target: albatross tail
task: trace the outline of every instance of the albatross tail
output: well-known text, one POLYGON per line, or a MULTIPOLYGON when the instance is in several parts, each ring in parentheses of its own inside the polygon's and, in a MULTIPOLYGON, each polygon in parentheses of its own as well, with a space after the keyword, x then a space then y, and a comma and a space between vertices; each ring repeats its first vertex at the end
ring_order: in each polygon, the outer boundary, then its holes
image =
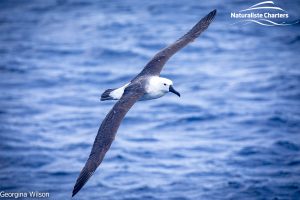
POLYGON ((126 87, 131 83, 128 83, 119 88, 109 89, 106 90, 101 96, 101 101, 110 100, 119 100, 122 96, 126 87))
POLYGON ((114 98, 111 96, 110 95, 111 92, 115 90, 116 89, 107 89, 101 96, 101 101, 109 100, 113 100, 114 98))

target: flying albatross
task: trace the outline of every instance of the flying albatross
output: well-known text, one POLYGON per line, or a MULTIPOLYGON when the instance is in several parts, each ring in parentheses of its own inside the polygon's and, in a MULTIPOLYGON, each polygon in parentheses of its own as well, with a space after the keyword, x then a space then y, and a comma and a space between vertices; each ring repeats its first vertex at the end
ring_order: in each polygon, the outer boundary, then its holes
POLYGON ((171 56, 198 37, 203 31, 207 29, 210 24, 213 20, 216 14, 216 10, 214 10, 200 20, 191 30, 172 44, 161 50, 152 58, 138 75, 125 85, 119 88, 106 90, 101 96, 101 100, 118 100, 103 121, 99 129, 90 154, 78 178, 74 187, 72 196, 78 193, 93 174, 102 161, 106 153, 109 149, 115 137, 117 131, 124 117, 129 110, 137 101, 154 99, 159 98, 170 92, 174 93, 180 97, 180 93, 175 90, 173 86, 173 82, 169 79, 160 77, 160 73, 164 65, 171 56))

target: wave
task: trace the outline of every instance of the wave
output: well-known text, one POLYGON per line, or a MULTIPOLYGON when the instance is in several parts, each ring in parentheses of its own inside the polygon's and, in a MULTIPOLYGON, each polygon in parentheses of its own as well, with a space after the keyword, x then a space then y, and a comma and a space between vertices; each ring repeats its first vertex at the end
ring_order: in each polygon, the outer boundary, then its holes
POLYGON ((252 23, 250 22, 256 23, 260 25, 267 26, 284 26, 293 25, 299 23, 299 21, 297 21, 293 23, 288 23, 284 22, 280 23, 277 23, 273 21, 265 19, 259 19, 255 20, 251 19, 249 19, 245 20, 239 21, 233 24, 241 23, 246 22, 249 22, 244 24, 252 23))
POLYGON ((272 1, 264 1, 266 2, 261 2, 250 7, 246 9, 238 11, 241 12, 243 12, 252 10, 267 9, 280 10, 285 12, 286 11, 282 9, 282 8, 274 6, 261 6, 259 5, 271 4, 274 5, 274 2, 272 1), (256 7, 259 6, 261 7, 256 7))
POLYGON ((250 7, 250 8, 254 7, 265 4, 273 4, 274 6, 274 2, 272 1, 263 1, 265 2, 261 2, 254 5, 250 7))

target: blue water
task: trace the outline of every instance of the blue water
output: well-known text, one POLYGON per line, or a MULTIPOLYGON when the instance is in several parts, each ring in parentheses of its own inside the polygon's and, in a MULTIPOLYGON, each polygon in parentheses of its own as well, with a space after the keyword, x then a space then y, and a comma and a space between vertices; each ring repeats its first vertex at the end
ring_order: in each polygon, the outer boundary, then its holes
MULTIPOLYGON (((0 158, 0 190, 8 192, 26 192, 31 191, 50 192, 50 199, 69 199, 76 179, 88 156, 99 126, 114 102, 100 102, 99 97, 105 89, 121 86, 136 75, 150 58, 161 48, 179 38, 202 17, 215 8, 219 10, 216 19, 201 37, 171 59, 164 69, 162 76, 173 79, 176 90, 181 92, 181 98, 171 94, 157 100, 137 103, 129 113, 120 128, 115 141, 101 166, 87 184, 74 199, 130 200, 139 199, 170 199, 174 200, 217 199, 300 199, 300 68, 299 64, 300 36, 299 24, 281 27, 264 27, 256 24, 232 25, 231 12, 247 8, 257 1, 152 1, 125 0, 121 1, 31 1, 1 0, 0 5, 0 158)), ((275 3, 286 10, 293 20, 299 18, 300 1, 275 1, 275 3)))

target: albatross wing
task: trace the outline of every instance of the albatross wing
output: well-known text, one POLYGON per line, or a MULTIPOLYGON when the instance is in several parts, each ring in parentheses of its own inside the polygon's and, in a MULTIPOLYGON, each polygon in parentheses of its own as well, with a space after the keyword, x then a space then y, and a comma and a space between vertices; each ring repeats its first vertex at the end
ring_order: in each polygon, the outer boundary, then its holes
POLYGON ((149 75, 156 76, 160 75, 160 73, 163 67, 170 57, 195 39, 204 31, 205 31, 213 20, 215 16, 217 11, 213 10, 207 15, 203 18, 188 32, 183 36, 177 40, 177 41, 158 52, 147 64, 142 71, 138 74, 136 78, 140 76, 149 75))
POLYGON ((103 121, 99 129, 96 137, 89 157, 87 161, 78 178, 74 187, 72 196, 79 192, 79 191, 85 184, 93 174, 97 168, 101 163, 106 153, 109 149, 115 137, 117 131, 122 121, 126 114, 129 110, 134 104, 144 93, 144 89, 140 83, 136 83, 130 85, 126 88, 122 97, 114 106, 107 115, 103 121))

